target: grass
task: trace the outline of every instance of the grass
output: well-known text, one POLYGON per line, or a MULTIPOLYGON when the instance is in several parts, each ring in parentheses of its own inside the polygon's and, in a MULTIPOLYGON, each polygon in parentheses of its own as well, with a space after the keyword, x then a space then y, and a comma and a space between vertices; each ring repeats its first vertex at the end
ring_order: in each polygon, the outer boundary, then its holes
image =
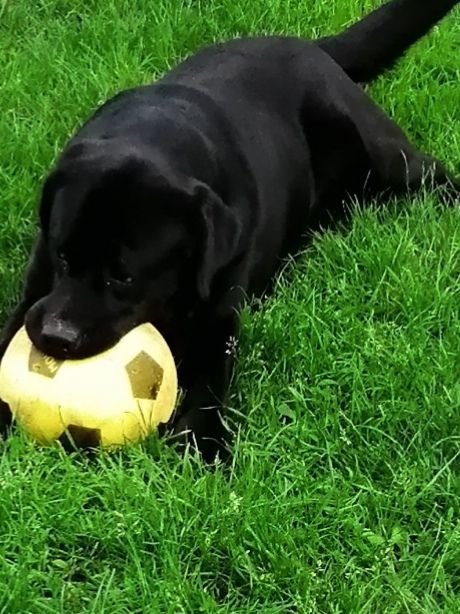
MULTIPOLYGON (((231 613, 454 613, 460 611, 460 354, 460 230, 458 210, 440 210, 435 196, 425 194, 414 200, 356 212, 349 229, 318 237, 299 263, 287 265, 270 300, 246 310, 231 404, 244 426, 238 435, 231 471, 208 471, 192 458, 182 460, 162 442, 151 441, 115 455, 100 453, 92 464, 54 448, 40 450, 19 434, 3 444, 0 459, 0 613, 231 613)), ((0 309, 3 320, 16 299, 34 229, 36 200, 40 182, 66 138, 100 101, 122 88, 150 80, 203 44, 237 35, 277 31, 308 36, 333 32, 377 3, 363 0, 298 1, 186 0, 129 1, 59 0, 0 2, 0 109, 0 192, 0 309)), ((460 143, 458 104, 460 93, 458 46, 460 31, 458 10, 421 42, 395 70, 372 87, 372 96, 402 125, 418 146, 440 157, 458 174, 460 143)))

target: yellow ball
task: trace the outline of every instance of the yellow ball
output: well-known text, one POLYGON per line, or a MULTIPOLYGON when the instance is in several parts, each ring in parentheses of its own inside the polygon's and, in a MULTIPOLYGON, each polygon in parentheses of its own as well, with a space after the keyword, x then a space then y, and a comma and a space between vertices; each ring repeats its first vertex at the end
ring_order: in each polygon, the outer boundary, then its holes
POLYGON ((67 433, 76 444, 116 446, 141 440, 150 432, 169 420, 175 407, 177 392, 177 373, 173 357, 165 340, 151 324, 144 324, 132 330, 111 349, 91 358, 80 360, 56 360, 39 352, 32 344, 24 328, 20 329, 9 345, 0 366, 0 398, 8 403, 15 418, 29 435, 40 443, 48 444, 67 433))

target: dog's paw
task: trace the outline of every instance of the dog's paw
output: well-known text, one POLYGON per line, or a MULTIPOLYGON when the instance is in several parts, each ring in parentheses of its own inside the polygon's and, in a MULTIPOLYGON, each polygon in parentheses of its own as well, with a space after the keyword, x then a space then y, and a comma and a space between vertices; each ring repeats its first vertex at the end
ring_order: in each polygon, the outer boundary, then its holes
POLYGON ((169 440, 182 455, 188 450, 200 454, 203 459, 206 463, 211 463, 218 459, 224 462, 228 460, 230 454, 228 445, 229 441, 229 434, 220 417, 217 412, 205 410, 194 410, 180 417, 173 426, 169 434, 169 440))
POLYGON ((11 429, 12 423, 12 413, 10 409, 9 405, 0 399, 0 438, 5 439, 9 434, 11 429))

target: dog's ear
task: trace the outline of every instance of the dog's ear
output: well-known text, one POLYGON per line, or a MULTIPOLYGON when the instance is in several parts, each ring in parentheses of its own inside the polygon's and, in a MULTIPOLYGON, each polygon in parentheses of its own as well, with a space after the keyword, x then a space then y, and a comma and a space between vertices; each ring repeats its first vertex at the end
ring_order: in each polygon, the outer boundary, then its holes
POLYGON ((40 226, 44 237, 47 239, 52 206, 57 191, 60 187, 62 178, 59 172, 55 170, 56 171, 51 172, 44 182, 39 203, 39 214, 40 226))
POLYGON ((210 296, 212 281, 217 273, 232 262, 238 254, 238 247, 241 236, 241 223, 235 211, 224 203, 220 197, 210 188, 201 184, 195 188, 195 196, 198 196, 198 202, 200 220, 201 240, 197 284, 200 297, 205 300, 210 296))

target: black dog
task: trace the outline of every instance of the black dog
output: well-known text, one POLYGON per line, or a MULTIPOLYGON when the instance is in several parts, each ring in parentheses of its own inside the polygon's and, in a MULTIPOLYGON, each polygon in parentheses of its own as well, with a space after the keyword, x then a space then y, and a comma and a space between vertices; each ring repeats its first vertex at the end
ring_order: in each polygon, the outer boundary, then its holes
POLYGON ((456 199, 460 185, 435 159, 417 152, 398 127, 375 106, 357 83, 368 82, 393 64, 404 51, 456 4, 457 0, 393 0, 340 35, 311 42, 293 38, 271 37, 236 40, 205 49, 175 68, 156 84, 123 92, 102 106, 71 140, 44 185, 40 209, 40 230, 26 276, 23 298, 4 329, 0 345, 0 357, 23 321, 36 347, 57 358, 83 358, 105 350, 135 325, 149 320, 164 334, 178 362, 180 383, 187 393, 173 427, 174 433, 186 433, 208 460, 227 440, 220 413, 232 370, 232 342, 238 333, 238 312, 246 296, 263 292, 285 254, 299 249, 303 233, 326 218, 337 216, 349 195, 361 199, 384 191, 395 193, 420 188, 428 174, 435 186, 445 186, 456 199))

